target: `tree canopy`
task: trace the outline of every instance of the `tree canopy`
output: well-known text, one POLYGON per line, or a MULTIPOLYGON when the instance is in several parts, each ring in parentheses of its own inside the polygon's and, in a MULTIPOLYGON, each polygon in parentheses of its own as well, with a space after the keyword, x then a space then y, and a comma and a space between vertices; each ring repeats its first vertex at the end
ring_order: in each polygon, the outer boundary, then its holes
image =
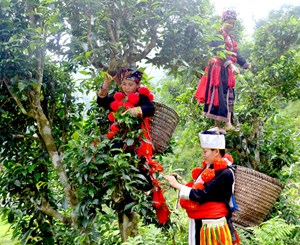
MULTIPOLYGON (((153 86, 157 100, 175 109, 179 115, 180 123, 171 144, 174 152, 155 156, 165 167, 165 171, 177 168, 182 169, 184 174, 199 162, 194 160, 201 157, 198 148, 197 132, 211 126, 212 122, 203 119, 201 107, 192 99, 198 81, 211 54, 208 44, 215 36, 220 26, 219 17, 214 15, 213 7, 208 0, 165 0, 161 1, 143 0, 110 1, 52 0, 2 0, 0 4, 0 153, 1 213, 12 226, 13 234, 23 244, 73 244, 121 244, 117 216, 125 212, 131 215, 138 213, 143 223, 154 231, 161 228, 164 233, 162 240, 168 237, 170 241, 175 241, 175 234, 181 226, 173 219, 163 227, 159 226, 154 213, 150 196, 141 190, 145 182, 138 169, 138 161, 125 153, 112 151, 112 143, 103 137, 109 126, 105 111, 96 107, 94 101, 89 109, 77 96, 97 90, 104 78, 104 71, 114 75, 119 68, 151 65, 164 69, 168 77, 156 84, 151 84, 151 78, 146 75, 143 82, 153 86), (73 75, 79 72, 86 77, 79 82, 73 75), (130 200, 122 200, 123 193, 130 195, 130 200)), ((279 11, 272 12, 266 20, 259 22, 252 41, 243 41, 243 28, 239 25, 235 34, 240 41, 240 48, 248 57, 254 67, 252 71, 243 73, 238 77, 237 90, 236 123, 240 125, 240 133, 228 133, 228 148, 238 164, 250 167, 287 182, 294 178, 289 190, 293 190, 292 184, 300 182, 295 173, 299 172, 299 136, 296 128, 299 111, 295 111, 299 98, 299 73, 300 69, 299 34, 299 7, 286 7, 279 11), (293 167, 293 174, 280 174, 288 167, 293 167), (284 114, 285 109, 293 114, 284 114)), ((296 225, 297 205, 291 197, 284 195, 272 214, 280 214, 282 218, 296 225), (289 216, 285 211, 285 202, 292 201, 289 216)), ((126 117, 126 123, 133 128, 136 122, 126 117)), ((130 143, 138 137, 138 131, 129 136, 130 143)), ((276 225, 282 221, 275 220, 276 225)))

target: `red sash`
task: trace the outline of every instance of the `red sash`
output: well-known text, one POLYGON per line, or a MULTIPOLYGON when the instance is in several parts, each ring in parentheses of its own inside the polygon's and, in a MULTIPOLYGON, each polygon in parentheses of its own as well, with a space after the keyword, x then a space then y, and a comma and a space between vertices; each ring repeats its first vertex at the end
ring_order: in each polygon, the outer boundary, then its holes
POLYGON ((206 202, 208 203, 199 204, 197 209, 195 210, 196 209, 191 210, 187 209, 186 210, 188 217, 194 219, 213 219, 222 217, 226 217, 228 214, 228 209, 226 208, 226 204, 221 202, 206 202))

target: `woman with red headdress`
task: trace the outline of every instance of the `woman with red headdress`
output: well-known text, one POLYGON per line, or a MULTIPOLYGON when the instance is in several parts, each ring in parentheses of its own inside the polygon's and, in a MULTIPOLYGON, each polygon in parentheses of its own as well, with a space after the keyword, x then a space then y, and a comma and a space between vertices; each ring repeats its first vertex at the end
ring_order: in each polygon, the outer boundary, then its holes
POLYGON ((138 100, 137 103, 132 103, 133 106, 128 106, 127 110, 131 115, 137 117, 139 116, 144 118, 153 116, 155 111, 154 106, 152 102, 154 98, 152 93, 145 87, 140 87, 140 85, 143 73, 137 70, 136 70, 130 68, 126 69, 122 69, 115 78, 117 82, 120 78, 120 86, 122 91, 117 94, 113 96, 107 96, 109 87, 113 79, 112 77, 106 76, 105 80, 98 93, 97 100, 98 105, 107 109, 112 109, 110 104, 114 101, 119 101, 118 96, 121 96, 123 100, 129 100, 128 103, 132 99, 131 103, 136 101, 134 100, 138 100), (131 96, 134 94, 139 97, 131 96), (130 97, 137 97, 133 98, 130 97))
POLYGON ((215 126, 221 128, 221 122, 225 122, 225 130, 231 130, 235 128, 232 125, 235 95, 234 91, 235 81, 235 75, 240 74, 239 70, 234 63, 238 63, 243 69, 251 69, 251 64, 246 61, 241 55, 238 49, 238 46, 233 35, 229 34, 234 27, 236 22, 237 16, 236 12, 232 10, 228 10, 222 13, 222 27, 219 33, 223 36, 222 40, 212 41, 211 45, 214 49, 215 55, 209 62, 208 66, 205 70, 205 73, 200 80, 195 96, 198 102, 204 104, 204 115, 208 118, 214 119, 215 123, 215 126), (220 58, 216 53, 222 51, 225 57, 220 58), (225 46, 225 49, 221 48, 225 46))
POLYGON ((146 191, 153 188, 153 201, 152 205, 155 207, 159 223, 163 224, 167 222, 170 213, 166 204, 162 191, 156 178, 156 175, 163 170, 162 166, 157 162, 152 159, 153 153, 154 155, 151 134, 151 126, 150 121, 152 116, 154 115, 155 109, 153 102, 154 97, 148 88, 140 86, 143 73, 135 69, 129 68, 125 69, 121 69, 113 79, 119 84, 121 91, 116 93, 112 96, 108 96, 108 90, 113 78, 107 75, 103 84, 97 94, 97 101, 98 105, 110 111, 108 115, 108 118, 111 123, 110 130, 106 135, 110 140, 121 132, 128 132, 129 130, 124 123, 118 121, 118 117, 127 113, 133 117, 139 118, 142 134, 140 135, 138 145, 127 145, 123 141, 114 146, 120 148, 125 151, 136 155, 140 160, 139 168, 141 172, 151 184, 150 188, 145 185, 141 188, 146 191))

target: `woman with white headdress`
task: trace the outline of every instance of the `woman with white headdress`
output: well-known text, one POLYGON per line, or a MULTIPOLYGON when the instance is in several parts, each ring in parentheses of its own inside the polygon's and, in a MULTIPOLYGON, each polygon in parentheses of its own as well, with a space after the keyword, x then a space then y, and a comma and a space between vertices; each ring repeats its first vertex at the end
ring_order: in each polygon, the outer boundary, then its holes
POLYGON ((238 208, 233 198, 234 184, 234 174, 231 165, 233 161, 232 157, 225 153, 225 136, 215 131, 208 130, 199 134, 204 160, 201 167, 196 168, 192 170, 192 175, 193 181, 180 183, 176 180, 181 178, 178 174, 174 173, 170 175, 166 175, 165 178, 171 186, 179 190, 180 206, 185 209, 190 220, 189 233, 189 245, 217 245, 226 244, 224 245, 240 244, 238 236, 232 224, 231 219, 232 212, 238 208))

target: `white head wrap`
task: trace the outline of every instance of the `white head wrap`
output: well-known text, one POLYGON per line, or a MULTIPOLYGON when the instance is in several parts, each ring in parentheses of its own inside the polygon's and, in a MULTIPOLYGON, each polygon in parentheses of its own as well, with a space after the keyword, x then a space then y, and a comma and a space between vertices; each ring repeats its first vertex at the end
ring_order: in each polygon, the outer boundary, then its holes
POLYGON ((225 149, 225 137, 222 133, 221 135, 218 130, 215 129, 217 128, 215 128, 199 133, 199 135, 201 146, 202 148, 215 149, 225 149))

